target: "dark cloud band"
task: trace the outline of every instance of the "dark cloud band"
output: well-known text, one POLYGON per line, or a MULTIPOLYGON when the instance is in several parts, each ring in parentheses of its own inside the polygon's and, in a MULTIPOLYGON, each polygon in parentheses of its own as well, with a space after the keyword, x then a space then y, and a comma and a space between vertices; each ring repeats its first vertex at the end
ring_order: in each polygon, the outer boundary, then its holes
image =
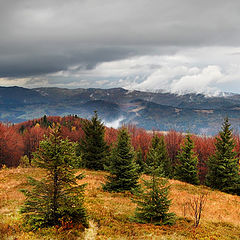
POLYGON ((240 41, 240 17, 239 13, 240 2, 236 0, 228 1, 220 0, 204 1, 182 0, 154 0, 150 1, 142 0, 124 0, 120 1, 104 0, 87 0, 77 1, 73 0, 65 1, 61 0, 53 1, 10 0, 1 2, 0 13, 0 77, 19 77, 34 76, 51 73, 67 69, 71 66, 77 65, 90 70, 100 63, 136 56, 156 54, 171 54, 183 49, 191 47, 214 46, 238 46, 240 41))

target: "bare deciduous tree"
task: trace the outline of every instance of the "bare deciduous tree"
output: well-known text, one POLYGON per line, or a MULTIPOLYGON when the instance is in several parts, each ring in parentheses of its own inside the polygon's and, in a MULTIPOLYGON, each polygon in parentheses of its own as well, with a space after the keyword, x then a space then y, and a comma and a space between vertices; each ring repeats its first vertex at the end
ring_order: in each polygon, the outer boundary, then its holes
POLYGON ((199 225, 203 210, 206 204, 208 193, 209 192, 202 192, 196 196, 193 197, 189 202, 189 206, 194 219, 194 226, 197 227, 199 225))

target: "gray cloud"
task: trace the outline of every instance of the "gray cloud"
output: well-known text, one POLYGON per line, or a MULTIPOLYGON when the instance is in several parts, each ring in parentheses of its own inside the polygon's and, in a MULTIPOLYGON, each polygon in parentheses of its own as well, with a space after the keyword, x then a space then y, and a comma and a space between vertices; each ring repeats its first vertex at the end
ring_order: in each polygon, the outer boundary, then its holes
POLYGON ((202 91, 209 89, 240 90, 237 86, 239 73, 240 48, 240 1, 236 0, 204 0, 200 1, 190 0, 123 0, 119 1, 107 0, 44 0, 40 1, 22 0, 0 0, 0 85, 18 85, 30 87, 40 86, 81 87, 114 87, 118 86, 163 88, 175 90, 189 88, 192 92, 196 87, 202 91), (198 69, 197 73, 192 73, 192 69, 198 69), (197 86, 193 81, 198 81, 197 86))
POLYGON ((70 66, 78 64, 86 68, 94 68, 98 63, 126 58, 137 55, 170 54, 187 47, 215 46, 238 46, 240 39, 240 17, 239 13, 240 7, 240 1, 232 1, 214 0, 210 1, 174 0, 167 1, 163 0, 130 0, 115 1, 109 0, 85 0, 79 1, 71 0, 65 1, 61 0, 53 1, 10 0, 6 1, 1 0, 0 5, 0 77, 19 76, 29 76, 56 72, 61 70, 65 70, 70 66))

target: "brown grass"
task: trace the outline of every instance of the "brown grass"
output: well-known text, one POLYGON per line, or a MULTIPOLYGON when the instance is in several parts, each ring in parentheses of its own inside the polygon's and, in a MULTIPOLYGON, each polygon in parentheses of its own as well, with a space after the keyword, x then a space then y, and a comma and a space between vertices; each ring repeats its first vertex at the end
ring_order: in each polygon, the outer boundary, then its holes
MULTIPOLYGON (((204 209, 203 215, 203 219, 207 221, 220 222, 226 222, 240 227, 240 198, 239 196, 227 194, 219 191, 213 191, 205 187, 196 187, 179 181, 171 180, 172 187, 171 191, 171 195, 173 206, 172 204, 171 210, 175 212, 179 216, 183 216, 183 207, 185 203, 195 195, 203 191, 208 191, 208 196, 206 205, 204 209)), ((189 216, 189 212, 187 212, 187 216, 189 216)))
POLYGON ((149 224, 139 224, 131 221, 130 217, 134 215, 135 204, 131 200, 131 194, 127 193, 112 193, 104 192, 101 188, 101 184, 105 182, 106 173, 86 170, 80 171, 85 173, 85 178, 80 181, 88 183, 86 190, 86 206, 91 224, 91 228, 83 234, 74 229, 70 231, 60 232, 56 232, 56 229, 46 229, 35 232, 25 232, 21 226, 22 220, 18 211, 20 206, 24 201, 24 195, 18 190, 26 187, 26 177, 29 176, 40 178, 44 175, 42 170, 31 168, 18 168, 16 169, 5 169, 0 171, 0 239, 16 239, 20 240, 31 239, 111 239, 207 239, 211 240, 218 239, 240 239, 240 197, 227 194, 216 191, 212 191, 203 187, 197 187, 177 181, 171 179, 171 194, 172 202, 171 211, 177 214, 178 220, 174 226, 156 226, 149 224), (190 212, 184 208, 184 205, 195 195, 202 191, 209 191, 208 198, 199 227, 195 230, 190 212))

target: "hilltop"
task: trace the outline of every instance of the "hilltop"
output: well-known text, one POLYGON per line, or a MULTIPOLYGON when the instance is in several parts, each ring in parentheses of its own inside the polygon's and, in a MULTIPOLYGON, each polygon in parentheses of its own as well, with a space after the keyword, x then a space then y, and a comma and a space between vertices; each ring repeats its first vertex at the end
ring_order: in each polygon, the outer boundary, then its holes
POLYGON ((80 182, 87 182, 85 203, 90 219, 90 227, 82 236, 80 231, 74 229, 67 231, 52 229, 45 229, 34 232, 25 232, 21 227, 22 220, 18 211, 20 206, 24 200, 24 195, 18 190, 26 187, 26 177, 29 176, 40 178, 43 176, 43 171, 35 168, 18 168, 12 169, 0 169, 0 239, 34 240, 45 239, 113 239, 207 239, 218 240, 239 239, 240 233, 240 197, 208 189, 201 186, 198 187, 175 180, 170 180, 171 186, 170 195, 172 199, 172 205, 171 210, 177 214, 178 220, 174 226, 156 226, 149 224, 140 224, 132 222, 129 218, 134 214, 135 204, 130 201, 131 195, 128 193, 112 193, 104 192, 101 188, 101 183, 104 183, 107 173, 99 171, 91 171, 82 169, 78 172, 84 172, 86 177, 80 182), (187 202, 203 190, 208 190, 209 194, 200 225, 196 230, 193 226, 192 215, 187 207, 187 202))

